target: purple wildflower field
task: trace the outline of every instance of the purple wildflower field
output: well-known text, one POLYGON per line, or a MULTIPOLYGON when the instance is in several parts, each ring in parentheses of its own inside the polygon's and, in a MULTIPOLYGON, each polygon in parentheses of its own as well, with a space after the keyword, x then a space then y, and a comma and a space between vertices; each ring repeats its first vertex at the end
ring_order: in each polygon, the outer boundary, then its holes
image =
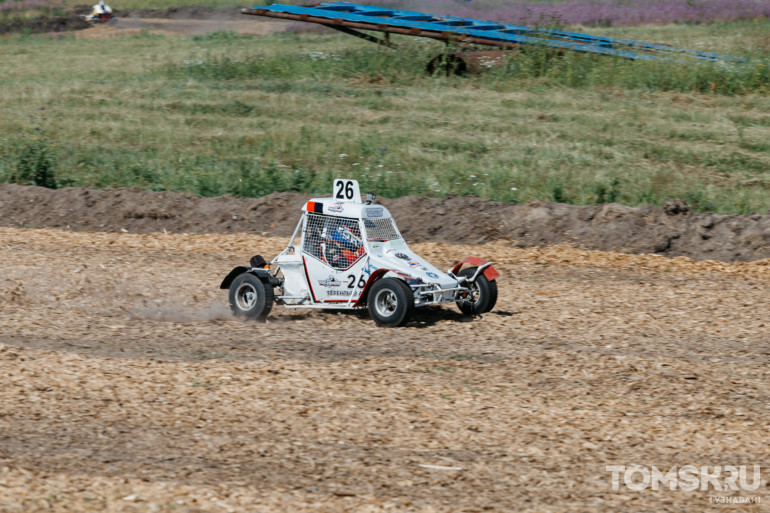
POLYGON ((556 3, 526 1, 522 2, 505 2, 490 0, 373 0, 364 2, 388 7, 408 9, 431 13, 481 19, 506 23, 530 25, 553 22, 591 26, 622 26, 652 24, 713 22, 746 19, 770 18, 770 1, 764 0, 572 0, 556 3))
POLYGON ((38 10, 49 10, 61 6, 61 0, 22 0, 12 1, 8 0, 0 3, 0 13, 14 13, 38 10))

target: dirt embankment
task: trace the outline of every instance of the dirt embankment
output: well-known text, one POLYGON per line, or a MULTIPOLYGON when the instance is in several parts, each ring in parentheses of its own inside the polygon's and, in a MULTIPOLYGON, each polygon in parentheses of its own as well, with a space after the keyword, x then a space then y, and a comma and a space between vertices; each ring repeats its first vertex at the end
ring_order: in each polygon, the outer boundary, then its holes
MULTIPOLYGON (((673 199, 662 206, 625 207, 621 205, 579 206, 539 202, 515 205, 494 202, 474 197, 453 196, 443 199, 413 196, 396 199, 382 199, 377 201, 390 209, 406 239, 411 242, 478 243, 494 240, 506 240, 519 247, 542 246, 567 243, 590 249, 690 257, 697 260, 747 261, 770 258, 770 215, 724 215, 692 212, 684 202, 673 199)), ((11 184, 0 186, 0 226, 44 227, 95 231, 145 233, 155 232, 198 233, 253 233, 272 236, 289 236, 296 225, 302 204, 311 196, 294 193, 276 193, 260 198, 237 198, 230 196, 203 198, 185 194, 128 189, 105 190, 78 188, 55 190, 11 184)))
MULTIPOLYGON (((191 5, 171 7, 164 9, 114 9, 115 18, 106 24, 98 25, 118 29, 134 28, 142 20, 148 21, 139 28, 154 30, 168 27, 157 27, 158 23, 165 21, 172 24, 172 31, 195 34, 219 30, 231 30, 243 33, 251 33, 255 32, 252 26, 255 21, 267 22, 266 18, 251 16, 245 16, 241 13, 242 7, 215 8, 191 5), (202 30, 196 25, 189 27, 177 27, 183 21, 215 23, 210 30, 202 30)), ((96 27, 81 16, 91 13, 91 5, 83 4, 72 8, 71 12, 56 16, 46 16, 25 20, 16 20, 0 22, 0 34, 19 33, 57 33, 71 31, 78 31, 96 27)))
POLYGON ((27 20, 15 20, 0 23, 0 35, 12 33, 55 33, 85 29, 93 26, 80 16, 76 14, 66 14, 68 15, 36 18, 27 20))

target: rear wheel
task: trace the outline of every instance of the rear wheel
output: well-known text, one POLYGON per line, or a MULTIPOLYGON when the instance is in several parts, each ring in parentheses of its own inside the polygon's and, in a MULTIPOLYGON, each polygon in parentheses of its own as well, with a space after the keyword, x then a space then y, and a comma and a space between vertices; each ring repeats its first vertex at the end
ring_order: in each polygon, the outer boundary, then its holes
POLYGON ((497 281, 495 280, 493 281, 488 281, 490 288, 490 297, 486 308, 484 313, 489 312, 493 309, 496 304, 498 296, 498 292, 497 281))
POLYGON ((394 327, 401 326, 411 318, 414 310, 414 296, 410 287, 400 279, 386 278, 378 281, 372 286, 368 296, 368 309, 371 316, 377 325, 385 327, 394 327))
POLYGON ((273 304, 274 295, 272 286, 262 281, 257 277, 249 273, 244 273, 235 278, 229 289, 229 301, 231 310, 236 317, 254 320, 263 320, 271 311, 273 304))
MULTIPOLYGON (((497 286, 495 282, 491 282, 481 273, 474 282, 468 285, 471 292, 470 296, 457 302, 458 307, 465 315, 479 315, 490 311, 496 303, 497 299, 497 286)), ((468 267, 459 272, 458 276, 470 278, 476 273, 478 267, 468 267)))

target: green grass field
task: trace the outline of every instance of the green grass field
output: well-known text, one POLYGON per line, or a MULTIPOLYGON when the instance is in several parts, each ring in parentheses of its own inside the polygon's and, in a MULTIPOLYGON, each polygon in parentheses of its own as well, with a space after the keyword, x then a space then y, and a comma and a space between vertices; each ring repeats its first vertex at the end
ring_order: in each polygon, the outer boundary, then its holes
POLYGON ((13 36, 0 39, 0 181, 99 187, 133 186, 214 195, 257 196, 280 190, 328 193, 333 176, 355 177, 382 196, 469 194, 510 202, 550 200, 580 204, 619 202, 632 205, 682 198, 699 210, 739 213, 770 209, 770 71, 770 21, 688 26, 657 26, 591 30, 596 33, 754 58, 753 63, 739 66, 684 65, 677 63, 643 63, 573 55, 557 57, 537 48, 480 77, 427 77, 424 63, 444 48, 440 43, 404 38, 404 48, 395 52, 343 35, 280 34, 268 37, 247 37, 227 32, 195 37, 142 35, 118 39, 80 40, 73 37, 13 36))

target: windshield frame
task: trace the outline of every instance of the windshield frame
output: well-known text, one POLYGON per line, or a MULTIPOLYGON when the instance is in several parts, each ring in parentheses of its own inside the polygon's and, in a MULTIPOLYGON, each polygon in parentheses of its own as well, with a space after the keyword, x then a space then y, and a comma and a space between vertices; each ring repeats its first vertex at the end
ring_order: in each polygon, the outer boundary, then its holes
MULTIPOLYGON (((376 243, 386 243, 394 241, 404 241, 403 237, 396 225, 392 217, 384 217, 375 219, 369 218, 362 218, 361 227, 363 228, 365 237, 364 238, 367 244, 376 243), (392 233, 396 236, 384 237, 377 237, 375 238, 370 235, 370 230, 367 226, 368 221, 376 224, 387 220, 392 228, 392 233)), ((382 230, 381 226, 375 229, 382 230)))

